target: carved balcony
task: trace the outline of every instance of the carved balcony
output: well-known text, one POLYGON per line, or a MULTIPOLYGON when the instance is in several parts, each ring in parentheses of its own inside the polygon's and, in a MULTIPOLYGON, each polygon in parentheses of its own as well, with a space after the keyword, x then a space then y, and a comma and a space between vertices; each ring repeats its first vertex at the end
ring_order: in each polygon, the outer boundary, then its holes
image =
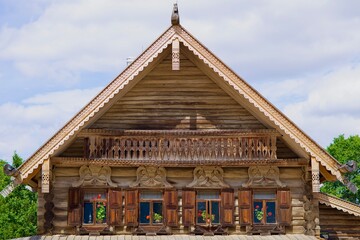
POLYGON ((277 159, 276 150, 276 141, 277 133, 273 130, 240 131, 228 130, 213 130, 209 131, 189 130, 171 130, 167 131, 143 130, 110 131, 111 130, 85 130, 82 134, 85 140, 85 158, 90 159, 136 160, 147 161, 177 161, 182 162, 191 161, 254 160, 272 160, 277 159))

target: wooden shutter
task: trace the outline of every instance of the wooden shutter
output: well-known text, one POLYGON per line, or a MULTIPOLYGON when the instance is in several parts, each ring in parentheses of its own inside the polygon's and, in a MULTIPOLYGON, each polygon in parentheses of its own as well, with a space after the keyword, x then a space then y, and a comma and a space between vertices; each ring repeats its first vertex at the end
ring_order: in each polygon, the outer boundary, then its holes
POLYGON ((239 190, 238 195, 239 211, 239 215, 240 225, 243 226, 252 224, 252 191, 248 189, 242 189, 244 190, 239 190))
POLYGON ((234 190, 232 189, 223 189, 221 193, 221 202, 222 210, 221 208, 222 214, 222 226, 226 226, 225 227, 234 225, 234 190))
POLYGON ((108 223, 113 226, 120 226, 122 222, 122 194, 121 189, 109 189, 108 194, 108 223))
POLYGON ((68 225, 71 226, 80 226, 81 224, 81 215, 82 217, 81 210, 81 198, 80 189, 78 188, 71 188, 69 189, 68 200, 68 225))
POLYGON ((288 226, 291 224, 292 217, 291 206, 291 195, 290 190, 278 190, 277 193, 277 198, 278 218, 278 223, 281 224, 288 226))
POLYGON ((138 224, 138 190, 127 190, 125 193, 125 225, 130 226, 137 226, 138 224))
POLYGON ((164 194, 165 210, 165 223, 167 226, 171 226, 174 227, 178 225, 178 195, 176 190, 166 190, 164 194))
POLYGON ((188 227, 192 225, 195 225, 195 191, 193 190, 183 190, 182 193, 182 213, 183 225, 186 227, 188 227))

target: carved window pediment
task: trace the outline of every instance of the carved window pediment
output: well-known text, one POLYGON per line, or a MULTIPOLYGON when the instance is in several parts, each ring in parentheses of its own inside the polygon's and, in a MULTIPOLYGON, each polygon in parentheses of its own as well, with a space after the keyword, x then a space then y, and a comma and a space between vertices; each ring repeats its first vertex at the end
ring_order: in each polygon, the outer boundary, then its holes
POLYGON ((202 167, 196 167, 194 170, 194 177, 193 181, 189 184, 186 186, 189 188, 229 188, 229 185, 224 182, 223 177, 224 172, 222 168, 220 167, 209 166, 206 166, 202 167))
POLYGON ((80 180, 72 184, 73 187, 88 186, 106 186, 117 187, 116 183, 112 182, 111 177, 111 168, 107 166, 96 166, 92 165, 88 166, 87 165, 83 165, 79 170, 80 180))
POLYGON ((249 167, 248 171, 249 179, 247 183, 242 184, 242 186, 247 188, 250 187, 286 187, 286 185, 281 182, 280 179, 280 175, 279 168, 275 166, 251 166, 253 167, 249 167))
POLYGON ((137 169, 137 180, 133 183, 128 186, 133 187, 144 187, 153 188, 157 187, 172 188, 173 186, 169 183, 167 182, 166 177, 166 169, 163 167, 158 167, 148 166, 146 167, 142 166, 137 169))

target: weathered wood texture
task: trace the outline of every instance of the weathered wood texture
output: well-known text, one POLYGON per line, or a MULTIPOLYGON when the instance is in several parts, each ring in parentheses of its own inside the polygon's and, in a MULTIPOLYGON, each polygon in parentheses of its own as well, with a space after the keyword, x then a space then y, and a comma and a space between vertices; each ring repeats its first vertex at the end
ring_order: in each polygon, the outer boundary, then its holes
POLYGON ((319 204, 320 216, 320 224, 321 232, 329 234, 330 237, 338 237, 332 239, 337 239, 340 237, 349 238, 353 237, 360 240, 360 217, 355 216, 350 214, 330 207, 323 204, 319 204))
MULTIPOLYGON (((54 228, 54 233, 75 233, 75 228, 68 226, 68 198, 69 190, 73 182, 79 181, 79 168, 55 167, 53 171, 55 180, 53 184, 54 201, 54 207, 53 211, 55 215, 53 222, 54 228)), ((290 233, 302 233, 304 230, 304 211, 302 199, 304 192, 304 184, 302 180, 303 172, 301 168, 289 167, 282 167, 280 170, 280 180, 287 185, 291 192, 291 200, 292 214, 291 223, 292 227, 289 228, 290 233)), ((174 187, 179 190, 179 195, 180 203, 178 211, 179 214, 178 219, 180 228, 175 228, 173 233, 189 233, 186 231, 182 230, 181 225, 185 225, 182 221, 182 214, 186 214, 192 211, 191 209, 184 207, 184 202, 180 201, 184 196, 181 192, 193 179, 193 168, 171 167, 173 168, 166 168, 167 174, 167 180, 171 182, 174 187)), ((248 181, 247 168, 243 167, 236 168, 232 167, 230 168, 224 168, 224 181, 232 187, 235 191, 234 206, 231 206, 227 209, 233 209, 235 226, 239 226, 239 207, 238 190, 242 188, 242 184, 248 181)), ((130 184, 136 181, 136 168, 114 168, 112 170, 112 175, 111 180, 118 185, 118 188, 127 189, 130 184)), ((42 222, 44 212, 41 207, 43 200, 40 198, 39 202, 40 208, 38 215, 39 222, 42 222)), ((231 233, 242 233, 241 228, 230 228, 231 233)), ((122 224, 124 224, 125 218, 125 206, 123 201, 123 210, 122 224)), ((116 232, 120 233, 125 230, 120 227, 116 227, 116 232)), ((172 212, 175 217, 177 212, 172 212)), ((174 218, 174 226, 177 224, 174 218)))
POLYGON ((266 127, 234 100, 211 80, 188 59, 182 55, 181 58, 181 67, 180 71, 171 71, 171 57, 170 55, 156 67, 129 92, 123 97, 113 106, 98 120, 88 128, 127 129, 263 129, 266 127))

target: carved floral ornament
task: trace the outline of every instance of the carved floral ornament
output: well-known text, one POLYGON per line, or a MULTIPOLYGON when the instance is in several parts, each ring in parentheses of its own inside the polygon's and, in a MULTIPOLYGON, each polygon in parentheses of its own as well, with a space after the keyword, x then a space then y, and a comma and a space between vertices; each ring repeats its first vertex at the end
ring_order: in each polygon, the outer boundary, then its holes
POLYGON ((220 167, 209 166, 205 166, 203 167, 196 167, 194 170, 194 178, 192 182, 185 187, 194 188, 227 188, 230 186, 224 182, 223 178, 224 172, 222 168, 220 167))
POLYGON ((247 183, 242 184, 243 187, 254 187, 258 186, 265 187, 263 186, 274 187, 286 187, 286 185, 281 182, 279 177, 280 175, 279 168, 275 166, 251 166, 253 167, 249 167, 248 171, 249 179, 247 183))
POLYGON ((166 177, 166 171, 164 167, 144 166, 142 166, 137 169, 136 175, 137 173, 137 180, 133 183, 128 186, 131 187, 148 187, 150 188, 155 187, 159 187, 172 188, 173 186, 169 183, 167 182, 166 177))
POLYGON ((73 187, 88 186, 106 186, 117 187, 116 183, 112 182, 111 177, 111 168, 107 166, 98 166, 94 165, 86 166, 88 165, 84 165, 80 168, 79 173, 80 177, 79 181, 76 182, 72 184, 73 187))

